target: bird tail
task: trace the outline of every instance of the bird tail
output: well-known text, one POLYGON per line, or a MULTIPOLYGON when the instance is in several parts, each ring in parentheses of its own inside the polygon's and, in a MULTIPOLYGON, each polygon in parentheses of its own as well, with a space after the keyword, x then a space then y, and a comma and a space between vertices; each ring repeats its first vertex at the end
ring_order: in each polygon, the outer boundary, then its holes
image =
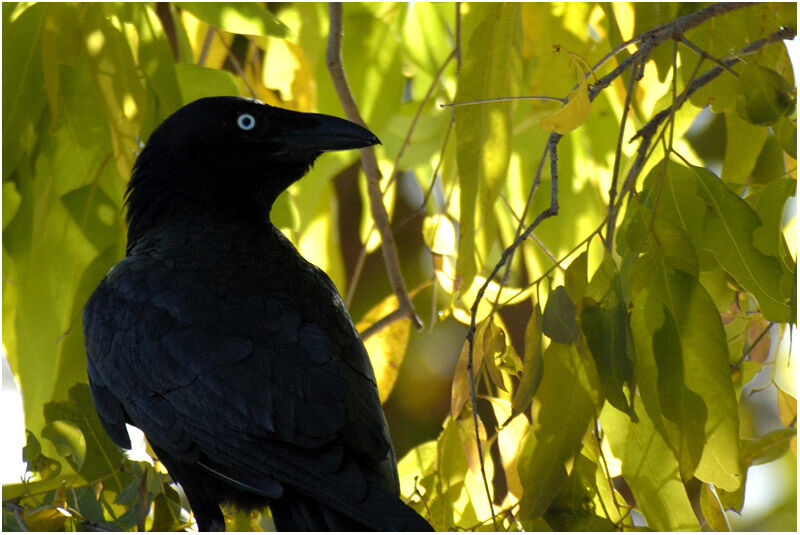
POLYGON ((370 528, 324 505, 318 501, 286 487, 283 495, 279 500, 270 500, 270 508, 277 531, 364 531, 370 530, 370 528))
MULTIPOLYGON (((284 486, 284 494, 279 500, 270 500, 270 508, 277 531, 337 531, 341 532, 364 531, 432 531, 432 527, 412 509, 395 496, 381 507, 385 513, 381 518, 375 518, 373 523, 366 523, 336 510, 311 497, 284 486)), ((375 501, 371 500, 370 505, 375 506, 375 501)))

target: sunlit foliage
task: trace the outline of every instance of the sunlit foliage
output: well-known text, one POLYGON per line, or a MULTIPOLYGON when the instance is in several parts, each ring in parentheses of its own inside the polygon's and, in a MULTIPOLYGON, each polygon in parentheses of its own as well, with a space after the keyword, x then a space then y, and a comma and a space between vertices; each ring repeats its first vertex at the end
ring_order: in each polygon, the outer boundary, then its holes
MULTIPOLYGON (((271 218, 309 259, 332 275, 366 340, 398 452, 403 497, 439 530, 726 530, 742 508, 749 467, 777 460, 787 467, 796 464, 796 383, 789 372, 788 332, 796 322, 796 171, 796 87, 785 44, 796 32, 796 3, 709 8, 700 4, 640 3, 432 4, 345 4, 343 66, 363 119, 383 142, 377 152, 383 196, 400 256, 400 268, 424 328, 417 333, 408 318, 367 330, 398 307, 379 250, 381 246, 355 151, 322 156, 310 174, 277 200, 271 218)), ((3 528, 32 530, 121 529, 173 530, 192 525, 185 501, 157 461, 129 459, 103 434, 87 388, 80 311, 93 288, 124 252, 123 191, 138 150, 158 123, 183 104, 208 95, 242 95, 287 108, 344 115, 326 66, 327 4, 126 3, 3 3, 3 345, 23 394, 27 434, 27 480, 3 487, 3 528)), ((796 491, 782 492, 774 489, 772 522, 755 528, 796 530, 796 491)), ((268 515, 227 512, 230 530, 270 527, 268 515)))

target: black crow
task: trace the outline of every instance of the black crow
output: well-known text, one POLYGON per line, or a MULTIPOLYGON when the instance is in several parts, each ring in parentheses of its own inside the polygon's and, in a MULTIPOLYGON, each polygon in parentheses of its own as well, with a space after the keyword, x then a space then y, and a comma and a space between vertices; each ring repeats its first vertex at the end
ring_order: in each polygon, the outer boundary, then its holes
POLYGON ((200 99, 178 110, 157 128, 138 157, 127 190, 128 254, 107 273, 89 300, 83 315, 90 387, 105 430, 120 447, 131 448, 126 422, 140 428, 175 481, 182 485, 201 531, 222 531, 225 526, 219 503, 231 503, 246 510, 269 505, 278 530, 333 530, 431 530, 430 525, 399 499, 396 459, 369 358, 335 286, 322 270, 306 261, 269 220, 269 210, 278 195, 307 172, 316 158, 326 151, 363 148, 380 142, 369 130, 337 117, 285 110, 244 98, 219 97, 200 99))

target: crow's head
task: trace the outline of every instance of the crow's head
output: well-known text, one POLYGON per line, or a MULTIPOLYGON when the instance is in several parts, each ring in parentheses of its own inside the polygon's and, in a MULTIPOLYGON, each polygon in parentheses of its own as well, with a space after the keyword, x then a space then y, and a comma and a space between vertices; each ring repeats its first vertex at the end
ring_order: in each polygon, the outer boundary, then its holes
POLYGON ((130 227, 138 227, 137 233, 174 215, 176 211, 184 214, 232 211, 264 218, 276 197, 292 183, 302 177, 321 153, 329 151, 362 148, 379 143, 378 138, 368 130, 346 120, 327 115, 296 112, 275 107, 253 100, 235 97, 211 97, 195 101, 181 108, 165 120, 152 134, 137 160, 128 187, 128 220, 130 227))

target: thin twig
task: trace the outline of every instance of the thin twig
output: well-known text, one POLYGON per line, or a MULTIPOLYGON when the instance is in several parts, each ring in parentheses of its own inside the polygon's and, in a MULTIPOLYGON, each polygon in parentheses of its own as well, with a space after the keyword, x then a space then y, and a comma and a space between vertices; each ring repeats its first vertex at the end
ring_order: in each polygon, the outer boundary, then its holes
POLYGON ((655 47, 667 40, 676 38, 710 18, 718 16, 739 9, 753 5, 754 3, 732 3, 715 4, 686 15, 634 37, 631 41, 641 43, 636 52, 623 60, 616 68, 593 84, 589 91, 589 100, 592 101, 597 95, 623 72, 634 63, 643 63, 655 47))
POLYGON ((720 66, 732 75, 737 78, 739 75, 728 67, 722 60, 711 55, 694 44, 683 36, 679 36, 675 40, 693 51, 701 58, 715 63, 720 66))
POLYGON ((556 101, 565 104, 569 100, 566 98, 562 98, 550 96, 531 95, 529 96, 510 96, 490 98, 459 102, 446 103, 440 104, 440 108, 451 107, 455 107, 472 105, 488 103, 521 100, 545 100, 556 101))
POLYGON ((245 86, 253 99, 257 99, 257 92, 252 88, 247 79, 247 77, 241 65, 238 61, 230 48, 224 40, 219 30, 214 29, 219 36, 222 43, 226 50, 228 58, 237 74, 240 76, 245 86))
MULTIPOLYGON (((381 236, 381 247, 388 276, 398 301, 398 310, 412 321, 415 329, 420 330, 423 326, 415 311, 405 285, 400 267, 399 259, 387 212, 383 204, 379 172, 374 147, 361 149, 361 160, 362 168, 366 176, 372 216, 381 236)), ((326 54, 326 64, 341 104, 348 119, 353 122, 365 126, 348 84, 342 62, 341 49, 343 32, 341 3, 329 3, 330 26, 326 54)))
POLYGON ((216 28, 213 26, 209 26, 204 39, 200 55, 196 63, 201 66, 204 66, 215 34, 216 28))
MULTIPOLYGON (((620 125, 615 153, 611 184, 609 190, 609 212, 608 225, 605 240, 606 250, 613 251, 614 228, 612 218, 609 214, 613 208, 617 191, 617 185, 622 155, 622 143, 633 91, 633 87, 635 80, 635 76, 631 75, 628 82, 620 125)), ((632 70, 635 70, 635 63, 632 70)))

